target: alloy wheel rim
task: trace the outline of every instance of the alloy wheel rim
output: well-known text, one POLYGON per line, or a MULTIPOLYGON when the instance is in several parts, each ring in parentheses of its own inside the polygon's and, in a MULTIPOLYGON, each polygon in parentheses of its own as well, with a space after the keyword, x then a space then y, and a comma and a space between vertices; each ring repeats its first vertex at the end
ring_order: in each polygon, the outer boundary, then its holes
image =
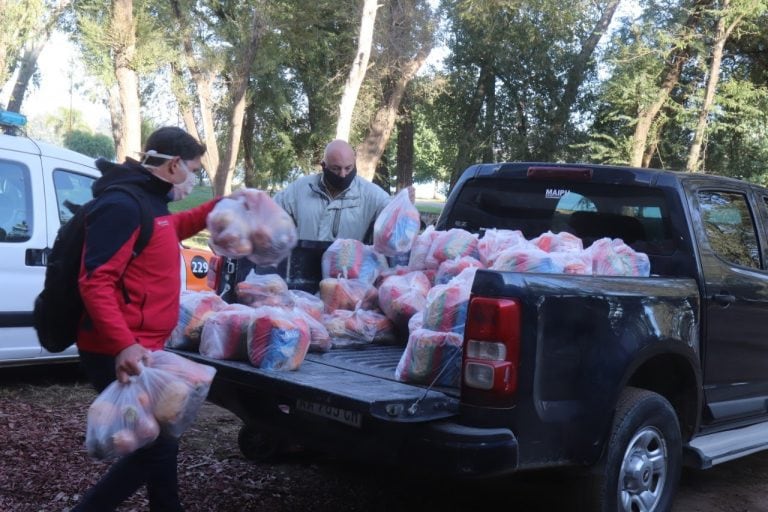
POLYGON ((624 454, 618 481, 619 509, 623 512, 651 512, 656 509, 661 499, 664 489, 668 472, 668 452, 665 439, 658 429, 648 426, 637 432, 630 441, 624 454))

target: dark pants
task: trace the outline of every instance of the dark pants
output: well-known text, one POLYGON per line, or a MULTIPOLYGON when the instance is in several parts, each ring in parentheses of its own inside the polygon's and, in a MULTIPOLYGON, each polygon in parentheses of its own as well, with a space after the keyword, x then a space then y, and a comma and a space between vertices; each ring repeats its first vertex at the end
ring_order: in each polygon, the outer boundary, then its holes
MULTIPOLYGON (((161 434, 156 441, 116 461, 98 483, 87 492, 79 504, 71 512, 107 512, 115 509, 146 483, 151 512, 183 512, 178 495, 177 467, 178 439, 161 434)), ((98 392, 103 391, 115 378, 115 358, 108 356, 80 351, 81 364, 88 378, 98 392)))

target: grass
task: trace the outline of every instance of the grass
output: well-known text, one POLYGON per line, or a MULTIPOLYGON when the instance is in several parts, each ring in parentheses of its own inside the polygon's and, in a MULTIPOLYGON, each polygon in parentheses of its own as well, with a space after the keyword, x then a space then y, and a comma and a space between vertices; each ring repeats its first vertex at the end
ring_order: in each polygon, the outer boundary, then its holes
POLYGON ((188 209, 199 205, 200 204, 213 198, 213 192, 211 186, 196 186, 190 194, 190 195, 181 200, 169 203, 169 208, 172 212, 176 212, 188 209))
MULTIPOLYGON (((213 198, 213 192, 211 186, 196 186, 189 196, 181 200, 169 203, 169 208, 171 212, 179 212, 199 205, 213 198)), ((206 229, 196 235, 183 241, 185 246, 201 249, 209 249, 208 243, 210 235, 206 229)))

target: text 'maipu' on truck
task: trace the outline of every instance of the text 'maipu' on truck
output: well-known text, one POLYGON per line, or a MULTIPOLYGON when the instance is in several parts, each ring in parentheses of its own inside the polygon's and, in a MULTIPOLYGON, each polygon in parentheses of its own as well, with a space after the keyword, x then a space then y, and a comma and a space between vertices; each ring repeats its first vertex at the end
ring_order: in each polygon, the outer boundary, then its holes
MULTIPOLYGON (((602 238, 620 239, 650 261, 650 277, 478 270, 473 281, 464 334, 459 387, 408 384, 393 378, 404 345, 372 345, 308 355, 297 372, 264 371, 245 362, 215 360, 190 352, 181 353, 219 369, 209 399, 236 413, 245 423, 240 441, 244 454, 263 457, 279 443, 296 441, 325 451, 452 476, 483 477, 544 468, 568 467, 583 471, 591 482, 593 510, 670 510, 682 464, 703 469, 768 447, 768 252, 768 189, 744 182, 710 175, 582 164, 508 163, 472 165, 453 188, 436 226, 438 230, 461 229, 481 236, 490 229, 520 230, 529 240, 546 232, 568 232, 581 238, 585 247, 602 238)), ((242 261, 223 261, 221 290, 229 289, 246 274, 242 261)))

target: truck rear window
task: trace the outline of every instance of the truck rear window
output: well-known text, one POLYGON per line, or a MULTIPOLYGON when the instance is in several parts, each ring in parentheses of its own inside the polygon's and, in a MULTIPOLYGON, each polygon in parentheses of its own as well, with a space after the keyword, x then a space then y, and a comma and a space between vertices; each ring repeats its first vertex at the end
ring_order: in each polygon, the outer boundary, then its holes
POLYGON ((446 218, 445 229, 459 228, 482 235, 484 230, 493 228, 520 230, 528 240, 548 231, 556 233, 567 231, 581 238, 586 247, 599 238, 620 238, 636 250, 651 254, 666 255, 675 251, 675 243, 669 220, 669 209, 662 191, 647 187, 587 182, 572 183, 554 188, 552 182, 484 179, 466 182, 446 218))

